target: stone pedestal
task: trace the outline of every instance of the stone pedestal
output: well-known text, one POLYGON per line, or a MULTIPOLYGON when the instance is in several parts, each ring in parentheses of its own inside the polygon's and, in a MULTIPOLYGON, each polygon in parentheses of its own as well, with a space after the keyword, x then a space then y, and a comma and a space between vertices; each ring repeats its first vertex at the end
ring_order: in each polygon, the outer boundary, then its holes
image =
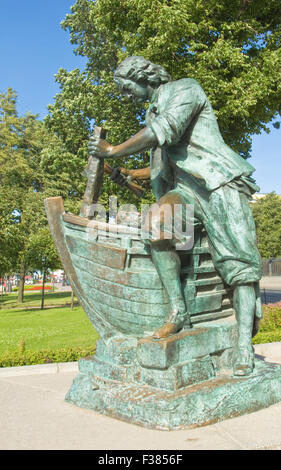
POLYGON ((166 339, 156 340, 150 337, 144 338, 129 337, 111 338, 106 341, 101 340, 97 343, 97 355, 79 360, 79 371, 65 399, 78 406, 95 410, 112 417, 150 428, 169 430, 205 425, 267 407, 281 400, 281 366, 256 359, 254 373, 246 378, 232 376, 232 349, 237 337, 237 326, 234 317, 195 326, 190 330, 183 331, 166 339))

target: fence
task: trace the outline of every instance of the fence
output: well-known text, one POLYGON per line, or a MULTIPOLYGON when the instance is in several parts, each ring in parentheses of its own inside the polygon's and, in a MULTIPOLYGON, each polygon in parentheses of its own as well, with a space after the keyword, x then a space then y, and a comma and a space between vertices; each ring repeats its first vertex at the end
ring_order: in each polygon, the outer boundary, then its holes
POLYGON ((275 259, 271 259, 267 260, 265 258, 262 262, 263 266, 263 276, 281 276, 281 258, 273 258, 275 259))

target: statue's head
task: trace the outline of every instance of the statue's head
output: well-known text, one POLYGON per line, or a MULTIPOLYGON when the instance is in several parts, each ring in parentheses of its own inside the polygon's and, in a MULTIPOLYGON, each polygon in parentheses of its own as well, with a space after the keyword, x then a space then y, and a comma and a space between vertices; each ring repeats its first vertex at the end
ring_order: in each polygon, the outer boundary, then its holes
POLYGON ((159 65, 154 64, 140 56, 132 56, 125 59, 117 68, 114 75, 114 79, 117 85, 120 89, 125 91, 129 94, 135 95, 138 98, 143 100, 147 99, 145 92, 148 88, 153 89, 157 88, 161 85, 170 81, 171 81, 171 77, 165 69, 159 65))

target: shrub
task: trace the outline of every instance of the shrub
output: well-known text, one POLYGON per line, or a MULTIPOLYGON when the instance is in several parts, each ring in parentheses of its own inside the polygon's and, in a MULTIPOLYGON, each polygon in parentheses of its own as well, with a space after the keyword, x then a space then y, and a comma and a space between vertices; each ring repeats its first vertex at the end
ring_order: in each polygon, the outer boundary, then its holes
POLYGON ((281 302, 277 302, 279 303, 265 305, 263 308, 263 318, 260 323, 260 331, 263 332, 273 331, 273 330, 281 328, 281 302))
POLYGON ((260 322, 260 326, 258 334, 254 337, 253 342, 255 344, 268 343, 273 342, 277 342, 281 341, 281 302, 278 302, 274 304, 268 304, 263 306, 263 317, 260 322))
POLYGON ((29 365, 44 364, 48 363, 71 362, 77 361, 80 358, 88 356, 95 354, 96 348, 94 345, 93 347, 83 348, 78 347, 68 348, 64 348, 53 350, 44 350, 40 351, 24 350, 24 348, 19 348, 19 350, 13 351, 6 351, 0 359, 0 367, 9 367, 29 365))
POLYGON ((273 332, 269 332, 263 333, 261 332, 257 334, 258 335, 253 338, 253 344, 259 344, 276 342, 280 342, 281 340, 281 331, 277 331, 273 332))

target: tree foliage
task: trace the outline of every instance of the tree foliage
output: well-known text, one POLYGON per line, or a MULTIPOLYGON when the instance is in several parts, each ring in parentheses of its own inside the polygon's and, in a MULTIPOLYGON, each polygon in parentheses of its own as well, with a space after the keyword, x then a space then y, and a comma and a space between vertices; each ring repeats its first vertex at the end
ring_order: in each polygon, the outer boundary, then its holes
POLYGON ((27 251, 26 260, 30 268, 34 271, 38 271, 47 273, 51 270, 61 268, 61 264, 57 254, 57 252, 53 243, 49 228, 47 227, 42 227, 34 233, 31 234, 27 242, 27 251))
MULTIPOLYGON (((50 194, 51 188, 49 184, 51 178, 50 174, 45 174, 42 162, 42 155, 43 149, 50 146, 57 139, 46 128, 43 122, 39 121, 35 115, 18 116, 16 106, 17 95, 12 89, 8 89, 6 93, 0 93, 0 223, 0 275, 7 274, 11 272, 21 272, 22 288, 24 283, 24 276, 28 270, 32 268, 30 261, 30 240, 48 224, 44 208, 44 198, 50 194)), ((49 249, 54 249, 51 239, 49 239, 49 249)))
POLYGON ((31 230, 34 225, 34 219, 40 216, 38 211, 28 210, 29 200, 34 199, 34 194, 40 187, 41 179, 35 161, 38 151, 38 134, 40 125, 35 116, 29 115, 22 117, 18 117, 16 107, 16 94, 12 89, 8 89, 7 93, 0 93, 0 215, 1 220, 0 225, 1 236, 0 236, 2 268, 5 272, 9 272, 13 265, 13 269, 19 268, 17 261, 21 258, 20 254, 24 249, 27 230, 31 230))
MULTIPOLYGON (((62 68, 57 72, 56 79, 61 88, 54 105, 49 107, 50 113, 47 119, 47 125, 54 130, 65 146, 69 158, 75 162, 77 172, 74 179, 77 194, 83 187, 75 182, 82 181, 79 171, 87 160, 86 144, 92 120, 98 125, 104 124, 108 131, 108 140, 114 144, 120 143, 132 135, 143 125, 144 109, 139 109, 120 95, 113 81, 113 73, 118 63, 128 55, 141 55, 153 62, 161 64, 176 79, 188 76, 197 79, 207 94, 214 108, 222 134, 228 145, 245 157, 250 156, 251 136, 264 130, 269 133, 269 123, 274 123, 278 128, 278 117, 280 113, 281 91, 280 73, 281 65, 281 4, 279 0, 228 0, 127 0, 77 0, 62 23, 63 28, 69 31, 71 43, 76 45, 75 53, 87 57, 86 69, 81 72, 77 69, 68 72, 62 68)), ((127 167, 138 167, 148 163, 148 154, 124 161, 127 167)), ((106 179, 105 192, 119 194, 115 185, 106 179)), ((131 195, 125 194, 122 200, 136 201, 131 195)), ((48 161, 55 161, 55 155, 50 152, 48 161)), ((146 203, 152 199, 148 191, 146 203)), ((116 166, 122 162, 113 162, 116 166)))
POLYGON ((278 257, 281 257, 281 197, 274 193, 270 193, 265 197, 260 199, 252 205, 252 209, 255 221, 257 234, 258 246, 261 256, 266 259, 278 257))
POLYGON ((26 247, 26 253, 25 260, 30 270, 35 271, 40 271, 43 275, 42 286, 41 309, 45 308, 44 307, 44 292, 47 275, 50 271, 56 269, 61 268, 61 264, 48 227, 43 227, 31 234, 27 242, 26 247))

